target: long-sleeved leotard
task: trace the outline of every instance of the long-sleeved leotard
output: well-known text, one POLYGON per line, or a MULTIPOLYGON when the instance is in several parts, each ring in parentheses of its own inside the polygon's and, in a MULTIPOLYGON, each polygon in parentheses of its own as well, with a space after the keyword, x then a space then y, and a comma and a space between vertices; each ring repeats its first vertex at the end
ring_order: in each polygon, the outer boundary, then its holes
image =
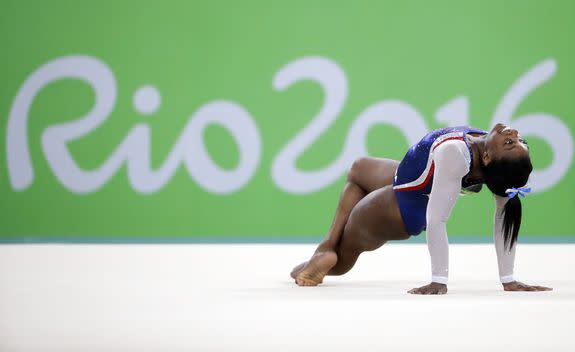
MULTIPOLYGON (((431 257, 433 282, 447 283, 449 256, 446 223, 462 189, 477 192, 481 189, 481 180, 475 180, 470 177, 470 170, 473 163, 473 156, 466 134, 485 135, 486 131, 465 127, 454 127, 436 130, 423 137, 421 141, 410 148, 397 169, 394 182, 394 189, 402 217, 409 235, 417 235, 426 229, 428 246, 431 257)), ((502 210, 508 198, 495 196, 496 204, 493 233, 499 267, 500 281, 504 283, 513 281, 513 272, 515 249, 509 251, 505 249, 502 228, 502 210)))
MULTIPOLYGON (((441 144, 433 153, 433 159, 435 167, 433 182, 426 213, 427 225, 427 243, 431 258, 432 272, 432 282, 447 284, 448 278, 449 250, 446 223, 455 204, 460 194, 462 177, 469 173, 470 163, 470 153, 464 141, 452 140, 441 144)), ((505 249, 502 227, 502 210, 508 198, 495 196, 496 204, 493 233, 498 261, 499 272, 501 283, 513 282, 513 272, 515 252, 515 247, 510 251, 505 249)))

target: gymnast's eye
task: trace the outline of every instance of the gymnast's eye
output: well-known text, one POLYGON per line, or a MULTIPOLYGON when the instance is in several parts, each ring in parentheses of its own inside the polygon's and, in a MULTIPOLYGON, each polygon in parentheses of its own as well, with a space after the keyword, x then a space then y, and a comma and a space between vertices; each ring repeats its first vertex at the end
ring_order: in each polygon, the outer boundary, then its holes
POLYGON ((525 139, 519 138, 519 142, 523 143, 523 144, 527 145, 528 143, 525 139))
POLYGON ((505 145, 509 145, 513 143, 513 141, 511 139, 507 138, 504 143, 505 145))

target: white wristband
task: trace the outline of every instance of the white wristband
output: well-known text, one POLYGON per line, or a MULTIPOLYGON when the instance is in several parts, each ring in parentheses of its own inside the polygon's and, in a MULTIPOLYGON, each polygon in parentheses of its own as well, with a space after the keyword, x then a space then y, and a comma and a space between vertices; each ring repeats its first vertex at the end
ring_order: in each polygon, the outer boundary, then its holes
POLYGON ((432 276, 432 282, 443 284, 447 284, 448 282, 448 277, 434 276, 432 276))
POLYGON ((502 276, 501 275, 500 280, 502 284, 509 283, 515 281, 513 277, 513 275, 508 275, 506 276, 502 276))

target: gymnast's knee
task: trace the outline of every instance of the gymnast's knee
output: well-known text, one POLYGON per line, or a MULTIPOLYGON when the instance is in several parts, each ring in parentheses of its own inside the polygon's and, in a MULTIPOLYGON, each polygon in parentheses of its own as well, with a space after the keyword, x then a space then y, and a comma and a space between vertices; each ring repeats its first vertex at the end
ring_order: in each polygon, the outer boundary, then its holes
POLYGON ((348 182, 357 183, 358 177, 361 173, 364 165, 368 159, 367 157, 359 157, 353 162, 351 167, 347 175, 347 180, 348 182))

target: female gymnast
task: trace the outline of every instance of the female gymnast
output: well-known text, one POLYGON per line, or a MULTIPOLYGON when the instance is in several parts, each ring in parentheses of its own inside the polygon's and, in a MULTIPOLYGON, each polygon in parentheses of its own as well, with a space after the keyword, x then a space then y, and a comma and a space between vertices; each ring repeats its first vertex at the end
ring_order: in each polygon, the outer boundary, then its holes
POLYGON ((519 198, 530 191, 525 186, 532 169, 528 146, 515 129, 503 124, 498 124, 489 132, 467 127, 458 127, 438 129, 428 134, 418 143, 410 148, 401 162, 395 160, 366 157, 356 160, 350 170, 329 232, 319 245, 310 260, 295 267, 290 275, 299 286, 315 286, 321 283, 326 275, 342 275, 351 269, 362 252, 375 250, 390 240, 403 240, 426 230, 428 247, 431 257, 432 275, 430 284, 409 290, 413 294, 447 294, 448 270, 448 246, 446 222, 461 192, 478 192, 484 183, 494 195, 496 206, 493 231, 501 283, 505 291, 548 291, 552 288, 524 284, 514 280, 513 275, 516 242, 521 222, 521 203, 519 198))

